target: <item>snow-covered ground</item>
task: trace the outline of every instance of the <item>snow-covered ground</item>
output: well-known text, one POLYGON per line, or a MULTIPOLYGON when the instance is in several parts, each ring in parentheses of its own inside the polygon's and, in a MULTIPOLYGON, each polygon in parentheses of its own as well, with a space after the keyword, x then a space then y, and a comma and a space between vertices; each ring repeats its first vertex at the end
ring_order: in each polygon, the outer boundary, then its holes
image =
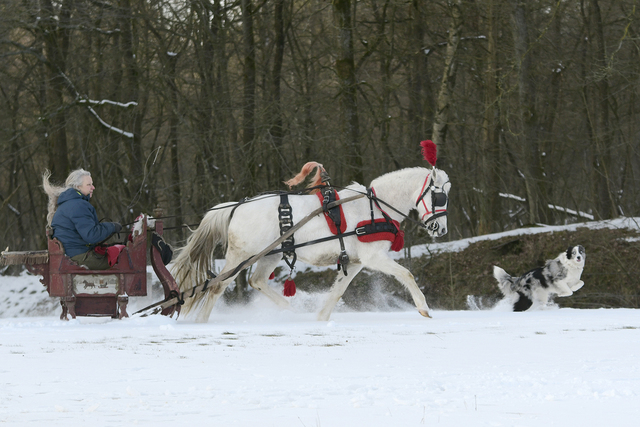
POLYGON ((338 312, 330 322, 315 322, 313 314, 277 311, 268 301, 259 299, 248 308, 216 310, 208 324, 195 324, 159 316, 122 320, 82 318, 64 323, 53 317, 0 319, 0 425, 77 426, 147 425, 236 426, 588 426, 636 426, 640 416, 640 310, 618 309, 583 310, 565 309, 518 313, 495 311, 435 311, 433 319, 422 318, 416 311, 380 312, 338 312))
MULTIPOLYGON (((640 415, 640 310, 622 309, 577 310, 563 308, 513 314, 499 308, 477 311, 433 311, 433 319, 422 318, 411 306, 399 304, 405 309, 354 312, 342 305, 329 322, 317 322, 314 315, 324 296, 300 292, 294 298, 293 311, 281 311, 260 295, 243 308, 218 304, 207 325, 157 316, 125 319, 81 318, 66 322, 58 320, 59 305, 47 296, 36 277, 25 275, 0 279, 0 426, 98 426, 147 425, 320 427, 325 426, 637 426, 640 415)), ((441 244, 457 251, 465 242, 441 244)), ((129 312, 148 301, 132 303, 129 312)))

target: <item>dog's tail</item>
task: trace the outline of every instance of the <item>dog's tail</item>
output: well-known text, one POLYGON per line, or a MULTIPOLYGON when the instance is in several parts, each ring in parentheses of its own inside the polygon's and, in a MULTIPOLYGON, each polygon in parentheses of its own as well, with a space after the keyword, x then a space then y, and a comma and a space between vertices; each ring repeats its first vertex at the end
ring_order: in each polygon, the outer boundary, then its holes
POLYGON ((517 291, 514 290, 515 282, 513 278, 503 269, 497 266, 493 266, 493 274, 495 278, 498 282, 498 286, 504 296, 509 296, 514 295, 517 291))

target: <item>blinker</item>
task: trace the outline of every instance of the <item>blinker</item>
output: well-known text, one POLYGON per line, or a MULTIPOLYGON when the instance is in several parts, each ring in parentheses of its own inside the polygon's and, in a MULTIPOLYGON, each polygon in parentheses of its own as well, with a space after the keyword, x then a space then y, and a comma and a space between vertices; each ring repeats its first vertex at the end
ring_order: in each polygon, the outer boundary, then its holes
POLYGON ((432 187, 432 196, 433 208, 438 207, 442 207, 446 206, 448 199, 446 193, 442 192, 437 192, 432 187))

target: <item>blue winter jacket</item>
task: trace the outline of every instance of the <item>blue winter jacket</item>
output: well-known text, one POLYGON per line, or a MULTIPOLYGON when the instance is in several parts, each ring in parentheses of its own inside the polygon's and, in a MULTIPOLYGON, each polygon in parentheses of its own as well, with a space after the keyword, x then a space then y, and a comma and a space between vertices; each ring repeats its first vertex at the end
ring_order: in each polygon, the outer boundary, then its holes
POLYGON ((66 255, 72 257, 93 249, 96 245, 115 233, 116 229, 114 223, 108 222, 102 223, 98 221, 96 210, 90 203, 90 196, 85 196, 73 187, 61 193, 57 202, 58 206, 52 220, 53 236, 63 244, 66 255))

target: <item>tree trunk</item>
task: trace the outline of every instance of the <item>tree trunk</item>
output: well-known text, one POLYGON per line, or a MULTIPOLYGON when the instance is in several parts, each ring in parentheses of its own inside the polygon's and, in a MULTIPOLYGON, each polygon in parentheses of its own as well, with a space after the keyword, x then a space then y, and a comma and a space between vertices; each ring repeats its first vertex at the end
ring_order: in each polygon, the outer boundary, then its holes
MULTIPOLYGON (((381 81, 381 91, 380 132, 380 144, 389 161, 391 169, 401 169, 398 159, 397 143, 393 146, 390 142, 391 136, 391 105, 393 73, 392 72, 392 60, 394 56, 394 48, 395 44, 391 42, 388 51, 381 52, 379 64, 379 70, 381 81)), ((391 28, 387 38, 393 40, 395 36, 395 18, 389 17, 387 12, 388 0, 380 12, 376 10, 375 16, 378 28, 378 37, 385 37, 387 24, 389 22, 391 28)), ((395 6, 393 6, 392 16, 395 15, 395 6)))
POLYGON ((274 6, 274 22, 275 44, 275 51, 273 59, 272 78, 272 99, 270 111, 271 113, 271 120, 270 135, 272 139, 276 157, 273 162, 276 166, 275 177, 276 175, 276 183, 270 183, 277 186, 286 179, 286 158, 284 154, 283 143, 283 138, 284 134, 281 107, 281 91, 282 71, 285 43, 284 0, 276 0, 274 6))
POLYGON ((195 59, 198 65, 199 90, 197 94, 197 122, 193 126, 199 130, 198 141, 201 152, 196 155, 196 164, 198 168, 193 188, 192 198, 196 207, 201 210, 211 206, 218 197, 234 198, 234 179, 242 173, 237 173, 238 169, 245 167, 241 154, 236 154, 240 149, 236 133, 231 131, 232 123, 231 102, 229 98, 229 84, 227 76, 226 31, 224 24, 224 14, 219 0, 213 0, 212 2, 200 1, 194 3, 194 10, 197 15, 197 21, 194 27, 194 49, 195 59))
POLYGON ((357 85, 355 71, 353 36, 353 23, 351 9, 351 0, 333 0, 334 14, 339 33, 339 47, 335 66, 340 88, 340 115, 342 123, 343 140, 346 148, 345 152, 346 164, 348 172, 345 177, 345 181, 364 182, 363 162, 360 144, 358 107, 357 100, 357 85))
POLYGON ((59 11, 55 10, 51 0, 43 0, 41 4, 42 10, 41 34, 44 44, 44 51, 46 59, 46 100, 44 113, 48 143, 47 148, 49 156, 49 168, 52 173, 52 180, 59 182, 64 182, 70 170, 66 129, 66 118, 64 104, 64 93, 67 85, 64 75, 66 71, 66 62, 69 46, 69 23, 71 15, 72 0, 63 0, 59 11))
POLYGON ((193 3, 193 11, 196 16, 194 24, 193 38, 194 54, 198 69, 199 87, 197 94, 197 106, 196 122, 193 127, 199 130, 197 141, 201 151, 195 155, 196 175, 191 188, 191 198, 196 211, 201 212, 213 203, 214 173, 213 165, 214 157, 214 147, 218 140, 216 133, 220 131, 219 127, 214 125, 215 116, 214 111, 214 105, 216 97, 215 64, 217 58, 215 45, 217 41, 219 28, 217 24, 218 19, 219 2, 215 1, 210 4, 198 1, 193 3))
POLYGON ((441 84, 439 90, 433 126, 432 139, 434 143, 438 146, 439 158, 444 158, 446 136, 448 123, 450 118, 450 110, 452 90, 455 83, 456 68, 455 63, 456 52, 459 44, 461 30, 463 22, 461 7, 462 0, 456 0, 449 4, 449 10, 451 17, 444 63, 444 67, 441 84))
POLYGON ((256 158, 257 154, 255 136, 256 71, 255 56, 255 44, 253 28, 253 8, 251 0, 241 0, 244 54, 243 75, 243 100, 242 143, 243 157, 246 163, 246 169, 248 173, 246 178, 246 188, 251 194, 255 193, 257 180, 257 165, 256 158))
POLYGON ((488 0, 487 25, 488 44, 487 48, 484 111, 483 126, 481 182, 483 191, 480 195, 480 211, 478 229, 479 235, 500 231, 501 201, 499 196, 500 180, 499 172, 500 158, 500 140, 499 136, 500 120, 500 115, 498 91, 498 73, 497 54, 498 36, 497 9, 493 0, 488 0))
POLYGON ((606 71, 607 67, 606 51, 602 18, 598 0, 589 0, 588 15, 589 20, 587 28, 592 30, 588 39, 595 50, 594 55, 595 75, 599 76, 595 83, 592 108, 593 145, 594 149, 592 182, 594 187, 594 198, 597 214, 600 219, 606 219, 618 216, 612 180, 610 174, 612 166, 611 155, 611 148, 613 141, 613 135, 609 115, 609 79, 606 71))
MULTIPOLYGON (((174 222, 177 227, 183 224, 183 217, 181 185, 179 153, 178 140, 179 111, 178 98, 178 90, 176 84, 176 68, 178 59, 178 55, 173 53, 165 52, 166 58, 166 81, 169 91, 170 102, 169 111, 169 136, 168 136, 171 154, 171 200, 172 208, 175 217, 174 222)), ((176 231, 178 240, 183 240, 183 229, 179 227, 176 231)))
POLYGON ((521 170, 525 171, 525 181, 529 211, 529 222, 533 224, 540 222, 549 222, 550 220, 543 167, 541 163, 541 154, 539 145, 538 124, 538 116, 535 105, 536 87, 533 73, 531 48, 529 37, 527 4, 525 0, 514 0, 513 22, 514 45, 518 70, 518 83, 519 115, 522 125, 522 135, 519 139, 521 144, 523 153, 521 170))
POLYGON ((411 53, 409 75, 409 90, 408 94, 409 100, 408 115, 410 146, 417 144, 426 137, 425 132, 427 130, 425 125, 426 121, 425 113, 423 105, 427 95, 425 86, 427 82, 427 56, 424 50, 425 26, 426 20, 423 13, 420 0, 413 0, 411 3, 411 10, 412 14, 411 27, 412 36, 409 48, 411 53))
POLYGON ((137 63, 136 51, 137 39, 135 15, 131 6, 131 0, 122 0, 121 9, 123 14, 121 43, 122 47, 124 74, 123 89, 121 93, 121 98, 137 102, 137 106, 130 116, 131 129, 134 137, 125 140, 125 150, 129 162, 128 188, 127 195, 131 201, 134 212, 141 209, 147 209, 148 194, 142 186, 144 181, 144 167, 145 161, 142 146, 142 124, 144 116, 145 103, 140 94, 140 70, 137 63))

